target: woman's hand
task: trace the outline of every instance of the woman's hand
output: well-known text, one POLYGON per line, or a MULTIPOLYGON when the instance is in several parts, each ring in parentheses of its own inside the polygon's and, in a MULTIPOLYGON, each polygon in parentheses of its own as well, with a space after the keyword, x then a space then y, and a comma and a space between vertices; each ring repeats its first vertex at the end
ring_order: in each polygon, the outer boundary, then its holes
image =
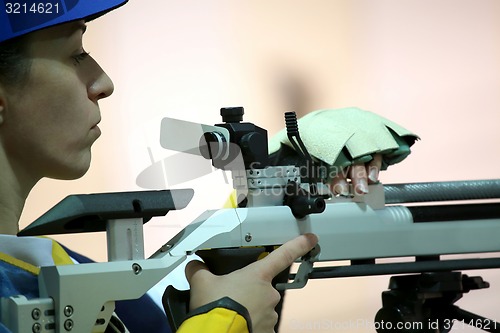
POLYGON ((274 332, 274 327, 278 320, 278 315, 274 310, 280 299, 279 292, 272 286, 271 282, 274 277, 287 268, 297 259, 309 252, 319 242, 314 234, 305 234, 287 242, 264 258, 253 263, 243 268, 226 275, 217 276, 211 273, 205 264, 199 261, 192 261, 186 267, 186 276, 191 287, 190 308, 192 310, 226 296, 241 304, 248 310, 252 323, 253 332, 266 333, 274 332))

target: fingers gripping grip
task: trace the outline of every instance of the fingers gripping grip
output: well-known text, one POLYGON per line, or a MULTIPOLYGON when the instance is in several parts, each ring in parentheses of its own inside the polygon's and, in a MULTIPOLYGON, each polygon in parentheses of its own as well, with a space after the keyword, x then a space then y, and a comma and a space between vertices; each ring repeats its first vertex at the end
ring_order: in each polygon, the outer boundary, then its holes
MULTIPOLYGON (((268 249, 263 247, 253 247, 251 248, 241 248, 221 249, 205 250, 197 251, 196 254, 202 258, 212 273, 218 275, 225 275, 242 268, 258 260, 272 249, 268 249)), ((190 294, 189 290, 180 291, 172 286, 168 286, 163 296, 162 301, 172 331, 176 332, 187 316, 189 311, 190 294)), ((276 276, 272 283, 274 287, 278 283, 287 283, 290 269, 286 269, 276 276)), ((276 308, 276 312, 280 315, 283 302, 284 291, 279 291, 282 299, 276 308)), ((277 331, 279 321, 274 330, 277 331)))

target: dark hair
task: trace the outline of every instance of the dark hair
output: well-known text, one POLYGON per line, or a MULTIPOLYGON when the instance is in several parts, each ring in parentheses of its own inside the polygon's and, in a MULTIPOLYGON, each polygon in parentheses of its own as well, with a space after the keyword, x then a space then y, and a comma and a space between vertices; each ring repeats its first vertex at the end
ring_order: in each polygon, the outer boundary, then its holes
POLYGON ((27 78, 30 69, 31 61, 28 55, 28 41, 26 36, 14 38, 0 43, 0 83, 5 87, 15 87, 23 83, 27 78))

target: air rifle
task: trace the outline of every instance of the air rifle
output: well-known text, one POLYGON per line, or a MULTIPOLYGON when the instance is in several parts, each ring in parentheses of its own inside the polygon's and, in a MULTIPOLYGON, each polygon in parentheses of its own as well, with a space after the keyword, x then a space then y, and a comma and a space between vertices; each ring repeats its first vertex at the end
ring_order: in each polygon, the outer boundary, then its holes
MULTIPOLYGON (((392 277, 389 291, 383 293, 383 306, 375 319, 394 322, 437 319, 445 305, 450 317, 483 318, 458 308, 452 304, 467 291, 489 286, 481 279, 460 274, 461 270, 500 268, 500 258, 460 259, 447 259, 445 255, 500 252, 500 203, 490 199, 500 198, 500 180, 381 185, 371 185, 367 196, 334 197, 315 174, 315 169, 300 139, 294 116, 287 114, 287 128, 299 156, 306 161, 305 169, 296 165, 272 166, 267 163, 267 132, 252 124, 242 122, 243 109, 238 108, 222 109, 224 123, 204 130, 203 138, 200 142, 200 153, 211 159, 214 166, 232 171, 238 207, 206 211, 163 246, 149 258, 144 258, 142 226, 153 217, 187 206, 193 195, 192 190, 173 190, 94 194, 69 196, 21 232, 20 236, 83 232, 107 231, 109 262, 61 266, 41 267, 39 278, 40 298, 28 299, 22 296, 3 298, 0 304, 1 321, 14 332, 104 332, 114 308, 114 301, 139 298, 193 253, 202 256, 216 273, 232 270, 250 263, 264 250, 270 250, 304 233, 316 233, 320 240, 318 246, 301 260, 298 271, 275 285, 280 290, 304 287, 310 278, 327 278, 357 276, 415 274, 392 277), (465 204, 424 205, 408 203, 435 201, 456 201, 467 200, 465 204), (333 263, 330 267, 313 268, 313 264, 320 261, 333 263), (400 262, 382 262, 388 258, 401 258, 400 262), (339 266, 338 261, 350 263, 339 266), (241 157, 244 162, 233 162, 241 157), (489 202, 473 203, 485 199, 489 202)), ((184 296, 170 303, 164 300, 171 325, 177 328, 186 310, 186 300, 184 296)), ((418 330, 418 332, 448 332, 448 327, 442 325, 436 330, 418 330)))

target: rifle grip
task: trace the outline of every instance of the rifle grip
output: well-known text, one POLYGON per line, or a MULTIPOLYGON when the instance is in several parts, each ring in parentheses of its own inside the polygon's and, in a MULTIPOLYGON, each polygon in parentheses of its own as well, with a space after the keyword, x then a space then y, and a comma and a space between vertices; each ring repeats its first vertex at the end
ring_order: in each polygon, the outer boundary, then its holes
POLYGON ((205 250, 196 251, 196 254, 201 257, 211 272, 216 275, 225 275, 242 268, 258 260, 261 255, 266 252, 266 248, 262 247, 249 247, 247 248, 228 248, 205 250))
POLYGON ((190 290, 177 290, 174 286, 169 285, 166 289, 163 295, 162 299, 162 303, 167 316, 170 327, 173 333, 177 331, 184 320, 186 316, 189 311, 190 295, 190 290))

